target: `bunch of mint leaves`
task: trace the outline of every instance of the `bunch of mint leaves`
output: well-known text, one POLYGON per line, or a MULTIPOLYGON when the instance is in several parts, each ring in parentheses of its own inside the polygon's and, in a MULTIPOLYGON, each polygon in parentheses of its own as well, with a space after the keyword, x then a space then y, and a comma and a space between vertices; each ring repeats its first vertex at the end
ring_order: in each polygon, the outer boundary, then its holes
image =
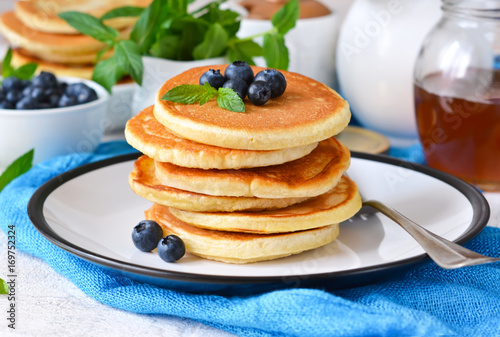
POLYGON ((199 60, 227 55, 230 61, 242 60, 254 66, 254 57, 263 56, 267 66, 273 68, 287 70, 289 65, 289 56, 284 37, 295 25, 299 15, 299 0, 289 0, 271 19, 272 27, 269 31, 240 39, 236 35, 240 28, 241 18, 238 12, 228 9, 221 9, 221 4, 227 0, 215 0, 190 13, 187 8, 191 0, 154 0, 147 8, 131 7, 121 7, 110 11, 99 18, 75 10, 58 14, 79 32, 106 44, 106 48, 98 54, 92 79, 110 91, 113 85, 127 74, 141 86, 143 70, 142 56, 150 56, 174 60, 199 60), (105 20, 120 17, 131 17, 139 16, 128 39, 120 39, 118 30, 105 25, 105 20), (115 52, 110 59, 100 60, 103 53, 113 48, 115 52), (253 40, 262 36, 262 46, 253 40))
POLYGON ((23 65, 17 68, 14 68, 11 63, 12 61, 12 50, 13 49, 9 48, 3 60, 2 65, 2 77, 3 79, 14 76, 22 80, 26 80, 31 79, 36 71, 38 64, 31 62, 23 65))

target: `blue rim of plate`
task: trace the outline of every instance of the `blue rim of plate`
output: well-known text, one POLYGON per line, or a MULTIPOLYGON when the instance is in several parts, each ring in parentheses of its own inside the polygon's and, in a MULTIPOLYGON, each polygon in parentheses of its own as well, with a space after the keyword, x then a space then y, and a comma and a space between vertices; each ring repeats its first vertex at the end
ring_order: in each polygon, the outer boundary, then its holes
MULTIPOLYGON (((112 165, 137 159, 142 153, 131 153, 80 166, 57 176, 48 181, 38 188, 32 196, 28 205, 28 215, 36 229, 48 240, 57 246, 70 253, 85 260, 132 277, 137 276, 147 282, 161 284, 154 280, 163 280, 190 284, 194 292, 197 284, 206 284, 236 286, 256 286, 264 284, 279 288, 287 286, 284 282, 283 276, 226 276, 196 274, 172 271, 143 266, 107 257, 93 252, 78 246, 66 240, 53 231, 43 215, 44 202, 56 188, 81 175, 112 165)), ((478 189, 462 180, 444 172, 422 165, 405 161, 385 155, 362 153, 353 151, 350 155, 354 158, 364 159, 397 166, 416 171, 435 178, 450 185, 465 196, 472 206, 473 216, 469 227, 454 242, 462 244, 470 240, 480 233, 487 224, 490 216, 489 204, 478 189)), ((377 280, 389 273, 405 269, 430 258, 425 253, 413 257, 392 262, 365 267, 332 272, 297 276, 294 286, 313 286, 329 284, 334 280, 334 288, 342 288, 366 284, 377 280)))

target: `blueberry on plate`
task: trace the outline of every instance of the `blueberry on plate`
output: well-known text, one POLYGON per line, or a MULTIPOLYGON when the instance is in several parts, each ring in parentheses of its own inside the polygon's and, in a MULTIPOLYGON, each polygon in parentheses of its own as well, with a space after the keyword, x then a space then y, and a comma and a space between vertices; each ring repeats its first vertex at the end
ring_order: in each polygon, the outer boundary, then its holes
POLYGON ((163 231, 160 225, 156 222, 152 220, 141 220, 139 224, 134 227, 132 234, 132 240, 136 248, 144 252, 149 252, 156 248, 159 242, 163 236, 163 231))
POLYGON ((33 86, 39 87, 50 88, 55 87, 59 84, 58 83, 56 76, 52 73, 44 71, 43 70, 40 74, 33 78, 32 83, 33 86))
POLYGON ((225 80, 230 80, 235 78, 239 78, 245 81, 249 86, 254 80, 254 73, 252 69, 246 62, 242 61, 235 61, 227 67, 224 73, 225 80))
POLYGON ((173 262, 177 261, 183 257, 185 253, 185 245, 183 241, 179 236, 175 235, 168 235, 163 238, 158 242, 157 249, 158 254, 163 261, 169 262, 173 262))
POLYGON ((287 82, 285 76, 280 72, 274 69, 266 69, 261 71, 255 75, 255 81, 263 81, 269 84, 271 91, 271 98, 277 97, 283 94, 287 86, 287 82))
POLYGON ((266 82, 262 81, 255 81, 249 86, 248 91, 248 97, 251 102, 255 105, 259 106, 264 104, 270 99, 271 95, 271 89, 270 87, 266 82))
POLYGON ((235 79, 228 80, 224 83, 223 88, 229 88, 235 91, 242 100, 246 97, 248 90, 248 86, 246 82, 241 79, 237 78, 233 78, 235 79))
POLYGON ((210 69, 202 75, 199 80, 199 85, 204 85, 206 81, 211 86, 216 89, 222 87, 226 80, 226 78, 221 74, 219 69, 215 70, 214 69, 210 69))

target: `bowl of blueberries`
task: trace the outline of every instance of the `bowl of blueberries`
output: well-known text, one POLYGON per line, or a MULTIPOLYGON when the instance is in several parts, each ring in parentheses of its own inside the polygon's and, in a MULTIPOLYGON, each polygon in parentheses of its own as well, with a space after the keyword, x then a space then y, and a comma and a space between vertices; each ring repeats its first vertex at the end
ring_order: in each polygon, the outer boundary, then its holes
POLYGON ((103 87, 92 81, 68 77, 57 77, 49 72, 41 72, 30 80, 22 80, 13 76, 2 79, 0 90, 0 170, 5 168, 18 157, 34 148, 34 164, 50 158, 65 154, 94 151, 102 139, 109 94, 103 87))

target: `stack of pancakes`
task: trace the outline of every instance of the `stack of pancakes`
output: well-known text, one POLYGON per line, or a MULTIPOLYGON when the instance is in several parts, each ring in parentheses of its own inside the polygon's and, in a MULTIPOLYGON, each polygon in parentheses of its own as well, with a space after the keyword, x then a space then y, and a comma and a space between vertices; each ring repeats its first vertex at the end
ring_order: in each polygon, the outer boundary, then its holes
MULTIPOLYGON (((106 48, 105 44, 85 35, 79 33, 64 20, 58 17, 59 13, 67 11, 79 11, 98 17, 115 8, 123 6, 130 6, 147 7, 152 0, 59 0, 55 1, 37 0, 17 1, 14 10, 2 14, 0 18, 0 31, 14 48, 12 62, 13 66, 18 67, 31 61, 39 64, 38 71, 50 71, 58 76, 68 76, 91 79, 97 54, 102 50, 106 48)), ((137 18, 131 17, 121 17, 105 21, 106 24, 118 30, 122 39, 128 37, 137 18)), ((104 53, 103 58, 109 58, 112 54, 112 50, 104 53)))
MULTIPOLYGON (((154 203, 146 213, 146 218, 157 221, 163 228, 165 234, 176 234, 182 238, 188 252, 209 259, 232 263, 244 263, 275 259, 326 245, 338 236, 338 224, 354 215, 360 208, 361 200, 355 183, 343 174, 350 165, 350 151, 333 137, 348 125, 350 114, 348 104, 335 92, 323 84, 301 75, 283 71, 287 81, 287 89, 282 96, 272 99, 262 106, 254 106, 245 98, 245 113, 233 112, 219 108, 215 99, 203 105, 193 104, 187 105, 160 100, 169 89, 182 84, 198 84, 199 77, 210 68, 224 70, 226 65, 215 66, 194 68, 167 81, 158 92, 153 106, 147 108, 128 121, 125 131, 127 142, 144 154, 136 161, 128 182, 136 194, 154 203)), ((264 68, 253 67, 255 74, 264 68)))

